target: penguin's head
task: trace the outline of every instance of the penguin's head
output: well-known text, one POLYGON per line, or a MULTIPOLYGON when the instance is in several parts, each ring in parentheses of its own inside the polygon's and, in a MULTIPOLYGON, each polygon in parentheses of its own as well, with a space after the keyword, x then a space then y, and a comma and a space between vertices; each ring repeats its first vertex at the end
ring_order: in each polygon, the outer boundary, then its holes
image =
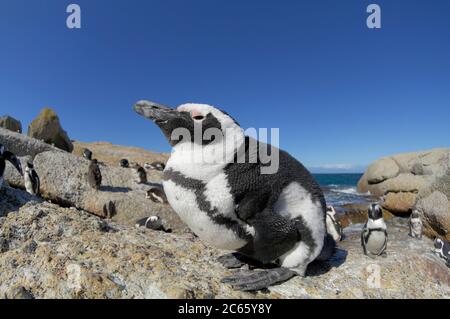
POLYGON ((420 213, 419 209, 413 209, 411 213, 411 218, 415 219, 420 218, 420 213))
POLYGON ((25 167, 25 171, 28 173, 34 169, 34 165, 30 162, 27 162, 25 167))
POLYGON ((336 213, 336 212, 333 206, 327 206, 326 211, 328 215, 334 216, 336 213))
POLYGON ((373 204, 369 205, 368 213, 368 217, 373 220, 376 220, 382 218, 382 210, 380 205, 378 204, 373 204))
POLYGON ((244 134, 238 123, 230 116, 225 112, 207 104, 196 104, 190 103, 181 105, 175 109, 156 103, 148 101, 140 101, 134 105, 134 109, 137 113, 157 124, 172 146, 182 143, 187 143, 200 145, 219 144, 224 142, 224 137, 228 137, 241 138, 244 134))
POLYGON ((444 244, 443 245, 443 241, 439 238, 436 238, 434 241, 434 245, 435 249, 442 249, 444 244))
POLYGON ((2 144, 0 144, 0 157, 2 157, 4 153, 5 149, 4 145, 2 144))

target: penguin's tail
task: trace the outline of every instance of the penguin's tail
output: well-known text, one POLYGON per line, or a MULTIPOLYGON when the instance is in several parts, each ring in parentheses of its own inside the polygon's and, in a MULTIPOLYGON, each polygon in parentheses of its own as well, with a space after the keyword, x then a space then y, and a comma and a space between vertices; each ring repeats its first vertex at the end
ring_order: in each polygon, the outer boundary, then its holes
POLYGON ((316 260, 321 261, 325 261, 331 258, 331 257, 334 253, 336 245, 336 243, 332 236, 331 235, 327 234, 324 239, 324 243, 320 254, 319 255, 316 259, 316 260))

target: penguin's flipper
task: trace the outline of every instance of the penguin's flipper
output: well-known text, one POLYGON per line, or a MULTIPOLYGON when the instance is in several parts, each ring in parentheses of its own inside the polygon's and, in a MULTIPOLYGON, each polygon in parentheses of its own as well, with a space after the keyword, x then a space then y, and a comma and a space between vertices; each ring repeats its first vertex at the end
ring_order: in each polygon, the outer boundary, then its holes
POLYGON ((231 284, 234 289, 242 291, 254 291, 264 289, 269 287, 273 285, 281 283, 295 276, 297 274, 288 268, 280 267, 279 268, 267 269, 261 271, 239 272, 237 274, 224 278, 220 281, 223 283, 231 284))

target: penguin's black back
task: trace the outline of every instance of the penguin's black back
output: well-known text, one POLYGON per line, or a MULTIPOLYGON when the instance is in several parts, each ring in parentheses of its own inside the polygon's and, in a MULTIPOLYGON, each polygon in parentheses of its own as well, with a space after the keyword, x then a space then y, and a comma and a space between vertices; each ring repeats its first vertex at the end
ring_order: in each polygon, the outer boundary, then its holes
MULTIPOLYGON (((249 193, 261 194, 268 194, 267 203, 266 207, 273 207, 284 188, 294 181, 298 183, 311 195, 313 202, 319 202, 323 209, 325 218, 326 205, 324 196, 320 187, 306 168, 298 161, 285 151, 279 149, 279 168, 277 172, 273 174, 261 174, 261 168, 264 166, 269 166, 269 164, 263 164, 259 157, 259 150, 256 155, 254 150, 250 155, 249 144, 250 138, 246 136, 245 145, 246 163, 231 163, 226 166, 225 173, 228 179, 232 194, 235 200, 235 204, 239 204, 244 197, 249 193), (253 156, 257 159, 255 163, 248 163, 247 159, 253 156)), ((258 142, 258 151, 262 143, 258 142)), ((267 148, 270 149, 270 144, 267 148)))

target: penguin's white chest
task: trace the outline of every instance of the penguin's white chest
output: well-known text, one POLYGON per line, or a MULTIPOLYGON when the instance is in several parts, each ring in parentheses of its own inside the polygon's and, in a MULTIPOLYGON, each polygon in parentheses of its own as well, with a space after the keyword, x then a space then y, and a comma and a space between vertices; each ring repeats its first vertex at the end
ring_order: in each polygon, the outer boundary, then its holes
POLYGON ((32 194, 33 190, 33 185, 32 181, 28 172, 27 171, 24 175, 24 179, 26 191, 31 194, 32 194))
POLYGON ((225 174, 221 173, 206 183, 203 190, 198 190, 183 186, 172 180, 167 180, 163 182, 164 191, 171 206, 180 217, 196 235, 206 242, 218 248, 228 250, 235 250, 242 247, 247 243, 243 239, 239 238, 235 232, 224 225, 215 222, 214 217, 219 217, 221 216, 236 220, 234 209, 234 201, 227 183, 225 174))

